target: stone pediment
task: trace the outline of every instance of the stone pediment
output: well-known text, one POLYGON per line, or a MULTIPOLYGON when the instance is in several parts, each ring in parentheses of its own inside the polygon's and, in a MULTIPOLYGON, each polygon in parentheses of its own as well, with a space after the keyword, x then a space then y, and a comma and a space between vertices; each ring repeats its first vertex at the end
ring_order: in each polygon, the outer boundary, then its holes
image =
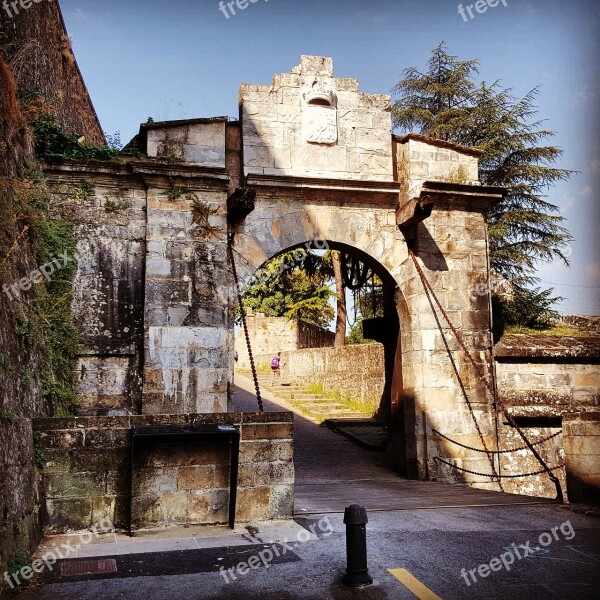
POLYGON ((242 139, 244 150, 244 170, 246 175, 254 174, 375 181, 393 181, 392 130, 389 96, 359 93, 357 79, 334 78, 332 58, 302 55, 300 65, 285 74, 275 75, 271 85, 242 85, 239 96, 241 111, 242 139))

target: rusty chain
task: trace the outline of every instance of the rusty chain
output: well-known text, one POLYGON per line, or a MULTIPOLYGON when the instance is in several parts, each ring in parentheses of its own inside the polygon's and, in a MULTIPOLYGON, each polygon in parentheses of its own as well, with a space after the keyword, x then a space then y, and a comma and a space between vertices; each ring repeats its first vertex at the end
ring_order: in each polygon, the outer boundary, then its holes
MULTIPOLYGON (((507 450, 488 450, 472 447, 461 443, 454 440, 435 429, 432 428, 432 432, 444 438, 454 444, 464 448, 475 452, 497 454, 506 454, 528 449, 527 445, 507 450)), ((533 446, 540 445, 561 434, 563 432, 557 432, 532 444, 533 446)))
MULTIPOLYGON (((538 471, 523 474, 509 475, 487 474, 478 472, 460 467, 449 462, 439 457, 434 457, 433 461, 434 460, 441 462, 457 470, 479 476, 482 476, 492 478, 498 477, 503 478, 519 478, 533 476, 541 474, 546 472, 546 469, 542 469, 538 471)), ((549 469, 552 471, 563 467, 562 465, 558 465, 549 469)))
MULTIPOLYGON (((475 361, 461 336, 452 323, 434 291, 412 250, 409 250, 409 254, 426 289, 430 293, 443 316, 445 320, 468 359, 486 387, 491 392, 496 410, 500 410, 506 418, 509 423, 519 434, 528 448, 543 468, 540 473, 546 472, 555 485, 557 493, 556 499, 561 502, 563 501, 562 490, 559 479, 551 472, 560 466, 550 468, 544 461, 518 425, 508 411, 505 405, 500 400, 496 388, 488 380, 480 366, 475 361)), ((490 477, 494 477, 491 475, 484 475, 490 477)), ((494 475, 500 477, 500 475, 494 475)))
POLYGON ((264 412, 264 408, 254 359, 247 325, 246 314, 241 293, 233 251, 233 235, 228 235, 228 247, 236 289, 237 298, 248 352, 255 389, 259 412, 264 412))

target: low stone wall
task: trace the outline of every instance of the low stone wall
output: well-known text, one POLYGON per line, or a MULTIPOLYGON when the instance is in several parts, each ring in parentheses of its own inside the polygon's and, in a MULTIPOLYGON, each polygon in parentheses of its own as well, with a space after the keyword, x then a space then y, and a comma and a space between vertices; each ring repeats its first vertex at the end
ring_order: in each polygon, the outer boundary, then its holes
MULTIPOLYGON (((338 348, 314 348, 281 353, 285 366, 282 374, 285 382, 305 385, 314 382, 322 383, 325 392, 336 392, 362 400, 372 399, 379 400, 383 392, 384 384, 384 348, 382 344, 374 343, 370 344, 352 345, 338 348)), ((257 365, 264 368, 269 365, 272 357, 268 355, 259 355, 257 359, 257 365)))
MULTIPOLYGON (((550 468, 559 465, 565 460, 566 469, 557 469, 555 473, 561 481, 565 495, 571 499, 573 484, 569 485, 569 466, 565 456, 572 446, 567 417, 569 413, 594 413, 600 410, 600 337, 563 337, 520 335, 505 335, 495 347, 496 369, 499 396, 522 429, 532 443, 542 442, 535 447, 550 468)), ((503 481, 504 491, 528 495, 552 497, 556 495, 555 486, 545 473, 534 477, 507 479, 503 481)), ((501 455, 502 474, 511 475, 540 471, 540 464, 528 449, 501 455)), ((502 450, 523 447, 523 441, 516 430, 501 418, 499 425, 499 446, 502 450)))
POLYGON ((563 438, 568 496, 571 502, 600 502, 600 413, 573 413, 563 416, 563 438))
POLYGON ((593 410, 600 405, 600 337, 580 338, 543 336, 505 335, 495 347, 496 369, 499 393, 505 404, 510 405, 517 416, 554 416, 584 410, 593 410))
MULTIPOLYGON (((48 525, 56 532, 88 528, 108 516, 117 528, 124 529, 128 526, 131 427, 145 425, 202 424, 233 424, 241 430, 236 521, 243 522, 291 517, 293 508, 294 467, 293 462, 293 413, 222 413, 214 414, 153 415, 122 417, 86 417, 34 420, 38 453, 45 463, 42 473, 46 502, 48 525)), ((133 523, 135 529, 163 527, 185 524, 219 524, 227 522, 229 490, 229 449, 227 444, 200 442, 155 443, 149 449, 140 449, 134 458, 133 523)))
MULTIPOLYGON (((251 345, 254 356, 261 355, 269 355, 269 362, 275 353, 307 348, 333 347, 335 337, 334 333, 306 322, 291 320, 285 317, 267 317, 261 313, 247 315, 247 322, 251 345)), ((240 330, 235 337, 235 348, 238 354, 238 366, 245 369, 250 366, 246 340, 243 330, 240 330)))

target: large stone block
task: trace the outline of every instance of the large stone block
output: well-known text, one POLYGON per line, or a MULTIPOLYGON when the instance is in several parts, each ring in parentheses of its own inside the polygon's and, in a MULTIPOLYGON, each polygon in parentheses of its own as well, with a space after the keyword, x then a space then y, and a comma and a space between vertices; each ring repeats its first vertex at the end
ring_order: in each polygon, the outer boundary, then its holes
POLYGON ((242 440, 259 440, 282 439, 286 439, 291 440, 293 437, 293 425, 290 423, 276 423, 274 424, 244 424, 242 427, 242 440))

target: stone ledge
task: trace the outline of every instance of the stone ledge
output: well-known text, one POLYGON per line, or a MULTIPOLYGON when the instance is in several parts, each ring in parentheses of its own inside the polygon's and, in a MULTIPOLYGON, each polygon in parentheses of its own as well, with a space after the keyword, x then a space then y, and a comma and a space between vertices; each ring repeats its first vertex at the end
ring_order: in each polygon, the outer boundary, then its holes
POLYGON ((570 421, 600 421, 600 411, 591 411, 589 412, 575 412, 567 413, 563 414, 563 422, 567 420, 570 421))
POLYGON ((543 362, 553 362, 549 359, 567 360, 572 359, 600 359, 600 337, 593 337, 543 336, 515 334, 505 334, 495 346, 494 351, 495 357, 501 361, 503 359, 520 358, 547 359, 543 362))
POLYGON ((152 415, 70 417, 66 418, 38 418, 32 420, 33 429, 40 432, 49 431, 87 429, 128 429, 133 426, 152 425, 185 424, 211 424, 230 423, 238 425, 245 424, 293 423, 294 414, 290 412, 260 413, 193 413, 169 415, 164 414, 152 415))

